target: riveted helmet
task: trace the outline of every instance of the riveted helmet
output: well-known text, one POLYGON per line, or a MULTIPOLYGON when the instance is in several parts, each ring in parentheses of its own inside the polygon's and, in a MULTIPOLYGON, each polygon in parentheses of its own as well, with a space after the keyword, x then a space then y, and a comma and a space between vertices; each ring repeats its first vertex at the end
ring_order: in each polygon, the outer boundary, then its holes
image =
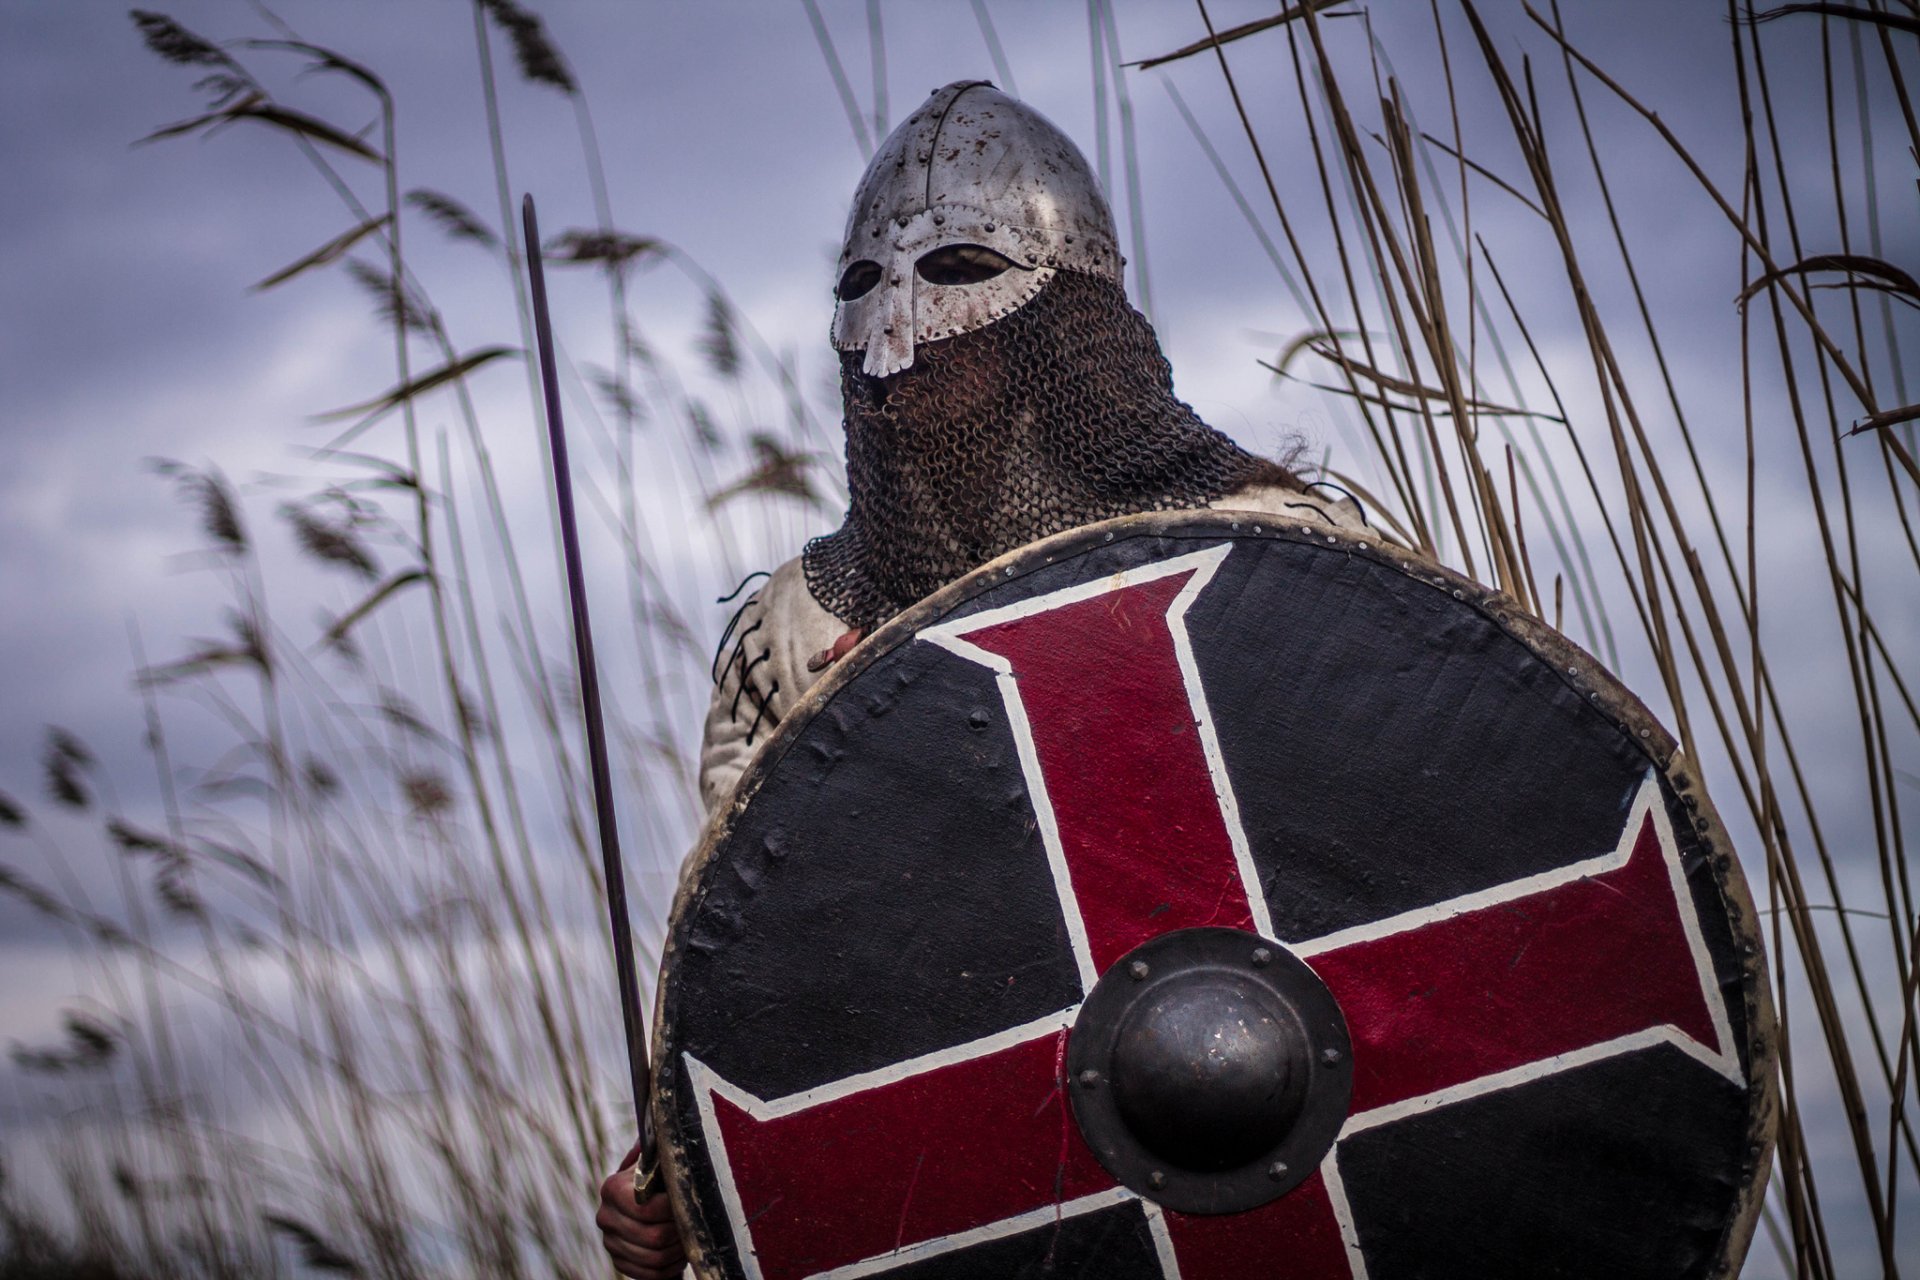
POLYGON ((982 81, 962 81, 940 88, 884 141, 858 186, 839 262, 832 340, 841 351, 864 351, 863 372, 886 378, 913 365, 915 345, 976 330, 1027 304, 1062 267, 1119 283, 1122 268, 1111 214, 1085 159, 1071 141, 1039 112, 982 81))
POLYGON ((808 542, 802 557, 813 599, 854 628, 871 628, 976 566, 1042 536, 1120 514, 1199 507, 1252 483, 1298 485, 1284 468, 1251 455, 1205 423, 1173 393, 1171 370, 1149 322, 1127 301, 1111 213, 1081 152, 1045 117, 982 81, 967 81, 940 88, 888 137, 860 182, 840 259, 832 339, 840 351, 849 503, 842 528, 808 542))

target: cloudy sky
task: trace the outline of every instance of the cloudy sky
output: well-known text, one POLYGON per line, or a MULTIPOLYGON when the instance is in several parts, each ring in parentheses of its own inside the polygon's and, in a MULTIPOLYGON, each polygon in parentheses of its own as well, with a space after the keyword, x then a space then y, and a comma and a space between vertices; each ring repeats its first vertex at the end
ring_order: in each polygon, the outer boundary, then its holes
MULTIPOLYGON (((153 57, 117 5, 0 0, 0 434, 0 566, 10 603, 0 636, 0 791, 33 807, 44 837, 11 841, 0 858, 46 879, 105 865, 91 826, 62 820, 41 797, 46 726, 66 726, 92 747, 121 811, 151 816, 159 800, 132 677, 134 633, 151 661, 179 657, 222 629, 230 581, 205 558, 194 516, 149 459, 219 467, 241 494, 277 618, 308 637, 365 589, 298 556, 277 509, 350 470, 309 456, 344 426, 316 416, 375 397, 394 383, 391 337, 340 265, 258 292, 249 287, 353 226, 357 218, 288 135, 252 121, 139 146, 137 139, 203 108, 194 71, 153 57)), ((641 338, 726 437, 711 453, 686 447, 684 420, 661 414, 638 439, 637 497, 656 579, 698 643, 667 648, 659 702, 643 697, 619 539, 588 498, 588 546, 618 709, 685 742, 695 731, 706 646, 728 615, 711 601, 833 523, 838 511, 782 499, 707 510, 705 493, 749 470, 745 434, 763 428, 801 452, 837 449, 828 345, 832 256, 868 144, 942 82, 994 78, 1040 107, 1125 184, 1122 97, 1090 43, 1086 6, 1072 3, 881 3, 882 59, 862 0, 822 0, 818 13, 860 125, 857 129, 803 2, 608 3, 542 6, 592 114, 614 226, 673 245, 678 253, 631 276, 629 306, 641 338), (717 379, 699 347, 708 308, 700 271, 721 283, 742 320, 745 378, 717 379), (788 359, 812 419, 796 420, 769 368, 788 359), (985 10, 1005 56, 1002 72, 982 30, 985 10)), ((1216 426, 1265 452, 1301 441, 1311 458, 1379 482, 1349 410, 1301 384, 1280 384, 1258 364, 1315 323, 1282 272, 1298 274, 1215 62, 1198 58, 1123 77, 1140 193, 1134 269, 1186 397, 1216 426), (1251 208, 1253 225, 1183 116, 1176 92, 1251 208)), ((1746 526, 1737 239, 1651 129, 1585 82, 1601 154, 1715 494, 1737 533, 1746 526)), ((301 37, 368 64, 393 85, 401 185, 450 194, 498 232, 501 223, 471 12, 455 0, 274 4, 184 0, 167 11, 209 39, 301 37)), ((1816 789, 1842 811, 1827 836, 1872 899, 1872 825, 1844 800, 1861 765, 1807 486, 1777 378, 1755 383, 1756 534, 1771 608, 1768 639, 1816 789)), ((1671 125, 1734 204, 1742 190, 1739 105, 1724 5, 1650 0, 1566 7, 1572 38, 1671 125)), ((1469 188, 1472 230, 1490 246, 1590 448, 1605 449, 1603 422, 1556 248, 1522 201, 1477 177, 1469 188)), ((1546 135, 1602 309, 1628 326, 1632 308, 1553 45, 1513 2, 1488 0, 1487 20, 1510 67, 1530 56, 1546 135)), ((1273 31, 1232 47, 1232 64, 1280 194, 1323 286, 1340 278, 1285 36, 1273 31)), ((537 618, 558 654, 565 638, 524 371, 502 358, 471 379, 477 419, 498 468, 537 618)), ((1871 127, 1881 254, 1912 269, 1920 260, 1905 130, 1876 40, 1863 44, 1867 89, 1856 102, 1852 45, 1834 35, 1843 135, 1839 165, 1859 236, 1868 226, 1860 121, 1871 127)), ((549 234, 598 221, 573 101, 521 77, 495 36, 510 190, 535 192, 549 234)), ((1375 87, 1395 78, 1421 129, 1451 138, 1445 78, 1427 5, 1375 5, 1376 63, 1358 17, 1327 24, 1356 116, 1378 129, 1375 87)), ((1834 250, 1818 28, 1811 19, 1766 28, 1770 85, 1788 187, 1829 213, 1801 228, 1809 253, 1834 250)), ((510 278, 498 256, 407 214, 409 265, 462 351, 520 343, 510 278)), ((0 966, 0 1035, 41 1041, 82 981, 57 934, 0 900, 0 966)), ((579 466, 607 477, 610 406, 587 385, 613 358, 604 287, 591 271, 554 273, 556 324, 569 358, 579 466)), ((1879 589, 1876 623, 1896 658, 1920 648, 1920 604, 1894 506, 1871 471, 1857 496, 1863 580, 1879 589)), ((1525 169, 1460 12, 1441 6, 1471 158, 1525 191, 1525 169)), ((253 49, 239 54, 283 101, 356 135, 378 119, 365 91, 340 76, 302 77, 299 57, 253 49)), ((645 816, 625 797, 642 913, 657 921, 692 817, 677 803, 645 816)), ((1120 58, 1138 60, 1204 36, 1198 11, 1176 4, 1122 1, 1115 12, 1120 58)), ((176 765, 204 782, 232 741, 204 700, 163 699, 176 765)), ((1613 666, 1663 714, 1657 679, 1615 583, 1613 666)), ((1658 442, 1678 440, 1644 341, 1621 352, 1658 442)), ((446 395, 420 403, 423 439, 451 434, 461 491, 474 498, 462 415, 446 395)), ((383 207, 379 168, 322 146, 358 201, 383 207)), ((1258 0, 1220 0, 1209 9, 1221 29, 1273 11, 1258 0)), ((394 417, 350 445, 390 459, 402 450, 394 417)), ((1509 325, 1521 396, 1552 403, 1509 325)), ((1867 362, 1888 405, 1898 361, 1879 345, 1867 362)), ((389 655, 396 684, 423 676, 401 636, 389 655)), ((405 547, 375 538, 383 572, 406 565, 405 547)), ((1910 773, 1920 770, 1910 735, 1894 744, 1910 773)), ((1734 818, 1738 793, 1720 777, 1720 808, 1734 818)), ((1569 621, 1574 638, 1606 654, 1599 635, 1569 621)), ((1488 397, 1513 394, 1489 361, 1488 397)), ((1563 568, 1535 542, 1542 580, 1563 568)), ((1858 1199, 1842 1186, 1833 1193, 1843 1221, 1858 1199)), ((1820 487, 1837 483, 1823 444, 1820 487)), ((1576 522, 1599 538, 1589 500, 1576 522)), ((1675 495, 1697 517, 1696 486, 1675 495)), ((415 371, 439 361, 417 343, 415 371)))

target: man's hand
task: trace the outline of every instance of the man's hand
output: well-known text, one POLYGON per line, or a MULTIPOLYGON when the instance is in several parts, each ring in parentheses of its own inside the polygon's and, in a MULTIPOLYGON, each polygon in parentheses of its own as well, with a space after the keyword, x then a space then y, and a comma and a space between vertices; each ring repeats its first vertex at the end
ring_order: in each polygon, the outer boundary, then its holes
POLYGON ((602 1232, 604 1245, 618 1273, 636 1280, 675 1280, 683 1274, 685 1256, 667 1196, 661 1192, 642 1202, 635 1200, 633 1167, 638 1155, 637 1145, 621 1166, 602 1183, 596 1222, 602 1232))

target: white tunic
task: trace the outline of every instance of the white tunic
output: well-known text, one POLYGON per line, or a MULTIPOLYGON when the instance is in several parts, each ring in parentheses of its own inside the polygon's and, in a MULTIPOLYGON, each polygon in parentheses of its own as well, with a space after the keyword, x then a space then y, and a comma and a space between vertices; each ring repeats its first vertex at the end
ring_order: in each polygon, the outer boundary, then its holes
MULTIPOLYGON (((800 558, 783 563, 742 610, 727 649, 731 658, 715 687, 704 728, 699 777, 702 801, 710 815, 727 799, 754 754, 802 695, 831 668, 809 671, 809 660, 829 649, 849 628, 817 602, 807 587, 800 558)), ((1214 508, 1319 520, 1352 532, 1372 533, 1356 503, 1347 498, 1330 501, 1319 496, 1276 486, 1246 487, 1209 504, 1214 508)))

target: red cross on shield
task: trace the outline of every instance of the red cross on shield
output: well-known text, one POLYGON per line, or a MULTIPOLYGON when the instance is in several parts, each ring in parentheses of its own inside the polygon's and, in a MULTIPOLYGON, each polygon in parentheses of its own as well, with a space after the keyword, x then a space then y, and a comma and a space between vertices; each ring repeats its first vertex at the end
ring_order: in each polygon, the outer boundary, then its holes
MULTIPOLYGON (((1657 1044, 1674 1047, 1740 1086, 1743 1071, 1655 774, 1648 773, 1612 848, 1569 849, 1556 869, 1329 935, 1285 942, 1337 999, 1352 1041, 1352 1099, 1342 1128, 1311 1177, 1262 1207, 1227 1215, 1177 1212, 1115 1180, 1075 1123, 1064 1063, 1080 1004, 1021 1026, 781 1098, 757 1098, 689 1055, 684 1059, 742 1269, 753 1280, 852 1280, 1130 1201, 1140 1202, 1164 1276, 1186 1280, 1273 1275, 1298 1280, 1367 1277, 1363 1223, 1355 1223, 1341 1178, 1340 1141, 1377 1127, 1657 1044)), ((1223 760, 1185 617, 1232 549, 1224 543, 925 628, 918 638, 995 673, 1084 991, 1135 947, 1175 930, 1222 926, 1271 940, 1269 909, 1223 760)))

